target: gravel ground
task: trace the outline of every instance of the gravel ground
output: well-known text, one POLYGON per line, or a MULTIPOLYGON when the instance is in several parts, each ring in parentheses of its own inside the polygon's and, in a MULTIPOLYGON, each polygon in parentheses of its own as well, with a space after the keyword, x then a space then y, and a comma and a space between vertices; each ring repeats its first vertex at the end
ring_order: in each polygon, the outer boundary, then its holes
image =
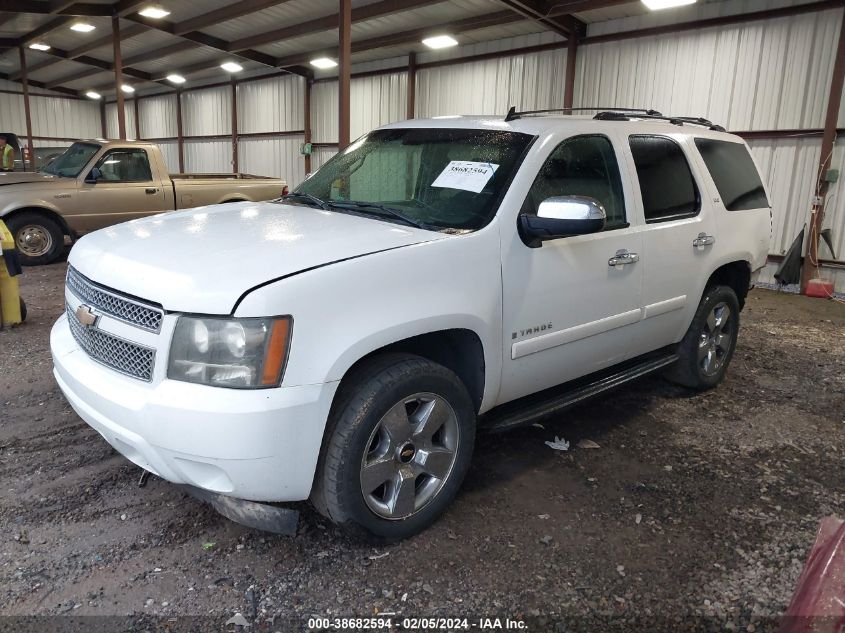
POLYGON ((139 470, 116 453, 69 408, 52 379, 47 333, 62 309, 65 264, 27 269, 21 280, 31 316, 25 325, 0 333, 0 616, 65 615, 50 622, 81 623, 81 630, 93 630, 90 620, 68 616, 132 616, 123 630, 152 630, 156 624, 190 622, 189 630, 224 630, 225 620, 240 612, 259 631, 302 629, 307 616, 370 616, 387 612, 412 615, 524 617, 529 630, 634 629, 636 620, 654 630, 712 629, 771 630, 786 607, 821 518, 843 512, 845 500, 845 305, 755 289, 744 312, 739 345, 727 381, 712 392, 692 393, 651 377, 542 424, 506 434, 480 436, 465 488, 445 516, 424 534, 403 543, 381 547, 349 540, 303 504, 298 537, 266 535, 234 524, 157 478, 138 489, 139 470), (554 451, 544 443, 559 435, 572 443, 569 452, 554 451), (599 449, 577 448, 580 439, 594 440, 599 449))

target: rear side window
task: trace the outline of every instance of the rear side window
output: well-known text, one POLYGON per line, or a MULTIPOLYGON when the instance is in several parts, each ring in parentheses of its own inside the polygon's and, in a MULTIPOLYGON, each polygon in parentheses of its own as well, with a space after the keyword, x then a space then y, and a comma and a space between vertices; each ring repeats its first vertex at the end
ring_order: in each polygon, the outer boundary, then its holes
POLYGON ((628 137, 637 172, 643 203, 646 222, 651 223, 671 220, 696 215, 700 208, 699 193, 688 163, 681 147, 670 138, 658 136, 636 135, 628 137))
POLYGON ((765 208, 770 207, 760 176, 745 144, 696 137, 695 143, 713 179, 725 207, 730 211, 765 208))

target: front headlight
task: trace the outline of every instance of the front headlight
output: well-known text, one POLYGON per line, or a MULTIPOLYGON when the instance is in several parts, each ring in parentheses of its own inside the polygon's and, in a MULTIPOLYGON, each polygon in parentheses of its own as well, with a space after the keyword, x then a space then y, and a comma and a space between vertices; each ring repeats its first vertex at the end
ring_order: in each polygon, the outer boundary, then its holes
POLYGON ((220 387, 239 388, 257 388, 274 387, 280 384, 288 354, 292 321, 291 317, 269 318, 246 318, 240 319, 208 317, 204 318, 181 316, 178 320, 171 344, 167 375, 169 379, 220 387))

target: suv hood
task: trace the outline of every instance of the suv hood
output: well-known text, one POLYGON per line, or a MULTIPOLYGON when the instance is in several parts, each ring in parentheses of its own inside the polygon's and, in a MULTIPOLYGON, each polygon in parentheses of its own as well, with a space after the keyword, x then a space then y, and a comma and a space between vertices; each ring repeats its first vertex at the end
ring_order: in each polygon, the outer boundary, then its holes
POLYGON ((171 311, 217 314, 231 313, 240 296, 257 285, 315 267, 384 250, 445 238, 445 234, 413 228, 379 220, 301 206, 265 202, 225 204, 157 215, 99 230, 82 238, 71 251, 69 263, 81 273, 99 284, 161 305, 171 311))

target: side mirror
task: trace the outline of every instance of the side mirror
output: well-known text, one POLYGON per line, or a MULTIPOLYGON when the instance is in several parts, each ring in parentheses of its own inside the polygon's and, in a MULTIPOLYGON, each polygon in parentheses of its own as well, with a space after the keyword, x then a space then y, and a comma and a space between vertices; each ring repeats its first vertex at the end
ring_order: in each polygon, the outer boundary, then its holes
POLYGON ((87 184, 96 184, 98 180, 102 178, 102 174, 100 169, 94 166, 84 181, 87 184))
POLYGON ((539 206, 537 215, 520 214, 518 227, 521 237, 528 247, 536 248, 541 246, 542 241, 599 232, 605 227, 606 215, 603 205, 593 198, 582 196, 562 196, 545 199, 539 206))

